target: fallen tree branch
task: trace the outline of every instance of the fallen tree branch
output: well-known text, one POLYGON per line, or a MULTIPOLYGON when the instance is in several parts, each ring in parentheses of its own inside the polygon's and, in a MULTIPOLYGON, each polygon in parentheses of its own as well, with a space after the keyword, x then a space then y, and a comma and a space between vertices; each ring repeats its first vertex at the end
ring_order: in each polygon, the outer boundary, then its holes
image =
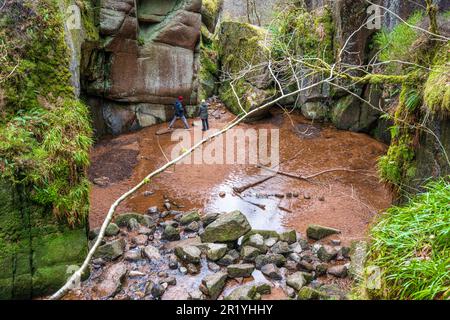
POLYGON ((278 171, 271 168, 260 165, 257 165, 258 168, 261 168, 270 172, 278 174, 284 176, 296 179, 308 181, 308 180, 321 175, 328 173, 341 171, 348 172, 357 173, 369 176, 375 177, 377 176, 367 174, 368 171, 364 170, 356 170, 344 168, 335 168, 322 171, 311 175, 305 176, 293 174, 288 172, 278 171))
POLYGON ((333 72, 331 72, 330 76, 323 80, 301 89, 288 93, 268 102, 261 106, 254 109, 243 115, 237 117, 230 123, 221 130, 198 142, 185 152, 179 156, 146 176, 141 182, 118 198, 111 206, 105 219, 102 225, 98 236, 95 242, 81 266, 55 294, 48 298, 51 300, 59 300, 79 283, 82 275, 88 267, 91 260, 94 254, 100 245, 104 237, 106 229, 111 221, 118 206, 129 197, 143 186, 149 183, 151 178, 152 178, 163 172, 189 155, 199 147, 219 136, 241 123, 246 118, 288 97, 296 95, 305 90, 309 90, 326 82, 332 80, 333 76, 333 72))

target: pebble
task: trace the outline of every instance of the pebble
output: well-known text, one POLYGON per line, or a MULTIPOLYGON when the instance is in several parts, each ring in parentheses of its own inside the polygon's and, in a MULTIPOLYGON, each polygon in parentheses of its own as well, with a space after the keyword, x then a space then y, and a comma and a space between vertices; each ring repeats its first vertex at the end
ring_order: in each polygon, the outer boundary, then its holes
POLYGON ((222 199, 223 198, 226 196, 226 193, 224 192, 220 192, 219 195, 222 199))
POLYGON ((304 193, 304 199, 308 200, 311 199, 311 195, 308 193, 304 193))
POLYGON ((184 267, 180 267, 179 270, 183 275, 187 274, 188 273, 188 269, 184 267))

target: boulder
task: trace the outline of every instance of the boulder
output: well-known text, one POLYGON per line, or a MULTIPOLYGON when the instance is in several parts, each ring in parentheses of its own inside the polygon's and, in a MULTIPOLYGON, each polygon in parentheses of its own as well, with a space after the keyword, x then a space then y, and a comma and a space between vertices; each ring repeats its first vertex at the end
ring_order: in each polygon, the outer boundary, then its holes
POLYGON ((286 278, 286 284, 294 289, 294 290, 299 291, 303 286, 307 284, 307 282, 305 278, 304 279, 304 274, 301 272, 297 272, 290 275, 286 278))
POLYGON ((180 219, 179 221, 181 225, 188 225, 193 222, 197 222, 200 221, 200 215, 195 211, 188 213, 183 215, 180 219))
POLYGON ((273 247, 272 245, 271 251, 276 254, 287 254, 291 252, 291 250, 288 243, 287 242, 279 241, 273 247))
POLYGON ((332 260, 337 257, 338 251, 333 247, 328 245, 325 245, 321 246, 317 253, 318 258, 322 261, 324 262, 328 262, 332 260))
POLYGON ((348 273, 348 269, 347 265, 338 265, 328 268, 327 273, 331 275, 339 278, 343 278, 347 277, 348 273))
POLYGON ((200 264, 201 250, 195 246, 185 245, 187 246, 179 246, 175 248, 175 255, 181 260, 188 263, 200 264))
POLYGON ((227 268, 228 276, 231 278, 238 278, 242 277, 246 278, 251 276, 255 268, 256 267, 252 264, 232 264, 234 265, 229 265, 227 268))
POLYGON ((308 287, 303 287, 298 291, 297 300, 318 300, 322 297, 324 296, 323 293, 318 290, 308 287))
POLYGON ((241 248, 241 250, 240 254, 242 259, 246 262, 254 262, 257 256, 259 256, 261 253, 258 249, 253 247, 249 246, 246 245, 241 248))
POLYGON ((251 235, 245 243, 246 246, 250 246, 258 249, 260 252, 265 253, 268 251, 268 248, 265 243, 264 238, 261 234, 253 234, 255 235, 251 235))
POLYGON ((239 259, 240 256, 238 251, 234 250, 230 250, 228 253, 219 260, 216 262, 220 265, 227 266, 236 263, 239 259))
POLYGON ((309 225, 307 229, 307 236, 312 239, 316 240, 320 240, 330 235, 337 234, 341 233, 341 231, 337 229, 322 226, 318 225, 309 225))
POLYGON ((137 248, 130 250, 125 253, 124 255, 124 259, 128 261, 137 261, 143 259, 141 250, 140 248, 137 248))
POLYGON ((105 244, 101 246, 99 246, 94 255, 94 258, 101 258, 107 261, 112 261, 116 259, 121 256, 124 252, 125 246, 126 245, 125 241, 122 237, 121 239, 114 240, 105 244))
POLYGON ((203 233, 200 235, 202 242, 220 242, 235 241, 246 233, 252 229, 247 219, 241 212, 237 211, 232 211, 234 212, 225 213, 219 216, 219 218, 210 224, 205 228, 203 233))
POLYGON ((207 258, 212 261, 216 261, 222 258, 226 254, 228 249, 226 244, 209 244, 207 245, 206 254, 207 258))
POLYGON ((115 236, 120 232, 120 228, 114 223, 110 223, 107 227, 105 231, 105 236, 115 236))
POLYGON ((220 215, 219 213, 209 213, 205 215, 201 218, 201 222, 202 221, 204 227, 205 227, 215 221, 220 215))
POLYGON ((274 264, 279 267, 283 266, 286 262, 286 258, 282 255, 278 254, 267 254, 265 255, 259 255, 255 260, 256 267, 257 269, 261 269, 264 265, 270 264, 274 264))
POLYGON ((301 111, 305 118, 318 121, 327 119, 328 113, 328 106, 327 106, 323 103, 319 101, 315 101, 313 102, 307 102, 302 105, 301 110, 301 111))
POLYGON ((128 227, 130 219, 135 219, 138 223, 147 227, 151 227, 155 224, 153 220, 148 216, 137 213, 126 213, 118 215, 115 219, 115 223, 120 227, 128 227))
POLYGON ((255 300, 255 297, 256 299, 258 293, 256 289, 258 288, 254 285, 245 285, 237 288, 232 291, 225 299, 226 300, 235 300, 233 301, 240 300, 255 300))
POLYGON ((265 264, 261 269, 261 271, 263 274, 271 279, 276 280, 282 280, 282 275, 280 269, 274 264, 265 264))
POLYGON ((163 233, 163 238, 169 241, 175 241, 180 240, 180 234, 179 230, 171 225, 166 225, 166 226, 163 233))
POLYGON ((210 299, 215 300, 218 298, 223 289, 224 288, 227 277, 227 273, 223 272, 220 272, 208 275, 205 278, 204 277, 200 286, 200 291, 207 295, 210 299))

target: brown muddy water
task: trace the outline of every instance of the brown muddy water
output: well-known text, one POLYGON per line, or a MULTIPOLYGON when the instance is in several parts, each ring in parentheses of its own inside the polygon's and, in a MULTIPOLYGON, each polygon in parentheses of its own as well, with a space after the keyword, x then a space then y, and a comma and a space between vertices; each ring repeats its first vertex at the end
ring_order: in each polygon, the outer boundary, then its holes
MULTIPOLYGON (((319 224, 340 229, 343 234, 325 239, 340 239, 343 245, 347 245, 352 241, 366 238, 368 227, 376 214, 390 205, 392 200, 389 190, 380 182, 376 170, 376 160, 388 150, 385 145, 364 134, 340 131, 327 124, 312 123, 296 113, 287 114, 274 109, 273 117, 250 124, 240 124, 239 129, 279 129, 280 171, 303 176, 312 175, 333 169, 346 170, 326 172, 306 180, 277 175, 262 183, 239 194, 233 192, 233 188, 240 187, 259 180, 268 173, 251 164, 178 164, 156 177, 146 186, 119 207, 117 213, 133 211, 145 213, 149 207, 156 206, 163 210, 164 197, 170 199, 173 209, 183 211, 196 209, 203 213, 239 210, 246 215, 253 228, 279 231, 292 228, 304 236, 308 224, 319 224)), ((156 135, 157 131, 165 128, 168 124, 160 124, 140 131, 115 137, 105 138, 98 142, 91 155, 92 165, 89 173, 92 181, 96 180, 107 181, 102 186, 93 184, 91 195, 90 228, 100 226, 110 206, 118 197, 145 177, 148 173, 165 164, 179 141, 171 141, 171 134, 156 135)), ((198 276, 177 275, 177 286, 169 287, 163 299, 184 299, 189 290, 198 286, 205 275, 212 272, 205 265, 198 276)), ((214 129, 221 129, 235 117, 217 104, 210 118, 210 126, 214 129)), ((139 266, 139 270, 153 274, 167 269, 167 266, 147 264, 139 266)), ((285 297, 282 288, 274 288, 273 294, 262 299, 279 299, 285 297)), ((253 278, 242 281, 267 281, 259 271, 255 271, 253 278)), ((225 294, 242 283, 234 281, 227 284, 225 294)), ((96 298, 95 294, 79 294, 71 298, 96 298)), ((143 290, 136 281, 135 293, 143 290)), ((134 279, 129 279, 128 288, 132 288, 134 279)), ((194 138, 194 129, 190 129, 189 134, 194 138)), ((188 120, 198 126, 197 120, 188 120)), ((99 275, 94 274, 90 282, 99 275)), ((181 123, 176 124, 181 129, 181 123)))

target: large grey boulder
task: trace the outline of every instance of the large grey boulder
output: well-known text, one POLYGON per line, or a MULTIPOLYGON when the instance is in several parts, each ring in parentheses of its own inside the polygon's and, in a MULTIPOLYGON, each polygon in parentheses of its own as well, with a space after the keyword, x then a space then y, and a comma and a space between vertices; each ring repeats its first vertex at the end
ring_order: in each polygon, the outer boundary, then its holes
POLYGON ((222 242, 235 241, 252 229, 246 217, 239 211, 232 211, 232 212, 221 214, 219 218, 205 228, 203 233, 200 235, 202 242, 222 242))
POLYGON ((212 244, 208 244, 206 250, 206 255, 209 260, 214 261, 220 260, 227 252, 228 248, 226 244, 218 244, 210 243, 212 244))

